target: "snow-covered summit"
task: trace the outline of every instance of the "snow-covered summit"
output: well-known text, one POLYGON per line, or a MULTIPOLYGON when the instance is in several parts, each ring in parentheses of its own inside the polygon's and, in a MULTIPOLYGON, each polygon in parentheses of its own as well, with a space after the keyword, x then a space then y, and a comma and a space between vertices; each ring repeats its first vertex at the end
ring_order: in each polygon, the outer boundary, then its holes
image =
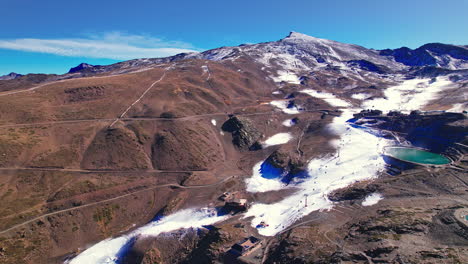
POLYGON ((331 40, 324 39, 318 38, 301 33, 297 32, 291 31, 288 36, 281 40, 285 40, 304 41, 308 41, 325 42, 331 42, 331 40))
POLYGON ((183 53, 164 58, 137 59, 106 66, 81 65, 75 68, 79 71, 84 69, 88 72, 103 72, 116 70, 122 72, 133 67, 151 67, 151 65, 189 59, 200 59, 216 61, 234 61, 242 57, 255 63, 262 64, 261 68, 266 70, 275 81, 285 81, 299 84, 299 76, 306 72, 320 71, 324 69, 336 69, 346 76, 358 74, 357 79, 367 75, 395 73, 404 70, 408 70, 412 67, 423 67, 427 66, 438 67, 450 70, 468 69, 468 49, 464 46, 459 46, 437 43, 427 44, 417 49, 413 50, 406 48, 379 50, 370 49, 354 44, 342 43, 337 41, 319 38, 292 31, 286 37, 276 41, 230 47, 222 47, 198 53, 183 53))

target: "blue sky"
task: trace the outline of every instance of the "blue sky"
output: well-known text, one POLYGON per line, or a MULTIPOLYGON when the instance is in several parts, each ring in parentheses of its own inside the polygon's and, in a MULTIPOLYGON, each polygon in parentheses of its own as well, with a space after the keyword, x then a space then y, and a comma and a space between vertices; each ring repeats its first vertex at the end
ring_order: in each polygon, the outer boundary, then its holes
POLYGON ((96 0, 65 1, 53 0, 4 0, 1 4, 3 12, 0 18, 0 75, 14 71, 20 73, 64 73, 71 67, 83 62, 94 64, 108 64, 122 60, 141 57, 162 57, 186 51, 199 51, 219 47, 276 40, 285 37, 291 30, 314 36, 379 49, 405 46, 414 48, 429 42, 437 42, 468 45, 468 0, 396 0, 392 1, 374 0, 298 0, 281 1, 277 0, 197 1, 168 1, 150 0, 146 1, 96 0))

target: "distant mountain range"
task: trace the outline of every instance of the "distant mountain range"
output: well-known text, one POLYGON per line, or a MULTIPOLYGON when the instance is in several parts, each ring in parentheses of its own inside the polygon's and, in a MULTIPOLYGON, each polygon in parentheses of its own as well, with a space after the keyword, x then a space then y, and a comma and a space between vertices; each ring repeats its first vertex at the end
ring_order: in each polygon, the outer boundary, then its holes
POLYGON ((187 59, 202 59, 218 61, 231 59, 243 54, 260 59, 275 55, 298 59, 306 66, 313 69, 325 66, 337 66, 343 68, 359 68, 364 70, 377 72, 403 70, 413 66, 430 66, 453 70, 468 69, 468 46, 463 46, 435 43, 426 44, 414 50, 404 47, 396 49, 375 50, 352 44, 347 44, 329 40, 317 38, 292 31, 287 37, 277 41, 256 44, 242 45, 235 47, 222 47, 199 53, 184 53, 165 58, 145 59, 137 59, 106 66, 95 66, 84 63, 70 69, 69 73, 84 72, 90 73, 104 72, 118 69, 122 69, 187 59))
MULTIPOLYGON (((156 64, 189 59, 201 59, 217 61, 229 60, 242 55, 250 56, 260 62, 265 61, 268 57, 277 56, 277 60, 286 63, 287 67, 301 67, 316 70, 325 66, 332 67, 338 67, 343 70, 350 69, 359 69, 372 72, 387 73, 410 69, 412 67, 433 67, 451 70, 459 70, 468 69, 468 46, 433 43, 426 44, 416 49, 412 49, 405 47, 394 49, 375 50, 352 44, 348 44, 330 40, 322 39, 295 32, 291 32, 288 36, 278 41, 255 44, 245 44, 234 47, 223 47, 205 51, 200 53, 183 53, 163 58, 150 58, 136 59, 105 66, 82 63, 70 69, 68 74, 79 74, 87 75, 118 70, 125 71, 133 68, 150 66, 156 64), (289 65, 291 59, 296 60, 296 65, 289 65)), ((11 73, 9 75, 1 76, 0 80, 10 80, 23 76, 19 74, 11 73)))

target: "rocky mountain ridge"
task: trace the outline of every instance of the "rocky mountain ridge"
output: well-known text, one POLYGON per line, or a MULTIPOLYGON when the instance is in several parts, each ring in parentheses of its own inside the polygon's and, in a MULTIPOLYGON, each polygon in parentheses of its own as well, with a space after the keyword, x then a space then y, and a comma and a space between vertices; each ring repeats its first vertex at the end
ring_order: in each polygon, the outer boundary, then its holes
MULTIPOLYGON (((392 50, 388 49, 377 51, 379 50, 368 49, 358 45, 341 43, 335 41, 317 38, 296 32, 291 32, 288 36, 278 41, 268 42, 257 44, 242 45, 235 47, 223 47, 210 50, 199 53, 183 53, 173 56, 165 58, 147 59, 138 59, 106 66, 95 66, 96 70, 100 69, 104 71, 108 71, 114 68, 120 68, 140 66, 196 58, 216 61, 232 59, 241 54, 246 54, 257 58, 261 60, 266 58, 259 57, 270 53, 278 56, 288 56, 302 62, 305 65, 319 67, 323 65, 343 66, 348 62, 356 60, 363 60, 374 65, 384 66, 393 70, 399 70, 406 69, 410 66, 435 66, 452 70, 468 69, 468 49, 464 46, 436 43, 426 44, 414 50, 404 47, 392 50)), ((294 66, 299 67, 304 65, 297 64, 294 66)), ((91 65, 88 65, 85 69, 89 69, 91 65)))

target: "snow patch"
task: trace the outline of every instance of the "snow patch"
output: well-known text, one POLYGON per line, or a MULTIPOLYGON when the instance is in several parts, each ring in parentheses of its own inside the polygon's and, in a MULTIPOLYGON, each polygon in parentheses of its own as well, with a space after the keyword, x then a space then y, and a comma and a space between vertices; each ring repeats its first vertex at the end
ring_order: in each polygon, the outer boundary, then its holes
POLYGON ((372 193, 366 197, 362 203, 362 206, 369 206, 377 204, 379 201, 383 199, 383 196, 381 194, 377 193, 372 193))
POLYGON ((386 89, 384 93, 384 98, 378 98, 366 101, 362 105, 364 109, 377 109, 386 112, 396 110, 404 112, 408 112, 412 110, 421 110, 423 106, 432 100, 437 98, 438 93, 448 88, 452 82, 446 77, 438 78, 434 81, 428 78, 426 79, 417 79, 407 80, 400 84, 386 89))
POLYGON ((337 107, 347 107, 351 106, 351 104, 343 100, 338 98, 334 95, 330 93, 326 92, 318 92, 314 90, 310 89, 306 89, 301 91, 299 92, 301 92, 309 95, 316 98, 322 99, 332 106, 337 107))
POLYGON ((289 53, 285 50, 277 47, 272 47, 277 52, 263 52, 260 58, 256 60, 264 65, 269 66, 274 64, 280 67, 286 71, 305 70, 309 68, 303 63, 301 59, 299 59, 294 55, 289 53))
POLYGON ((276 145, 284 144, 288 142, 293 138, 291 134, 289 133, 279 133, 274 135, 269 138, 262 144, 264 148, 276 145))
POLYGON ((176 230, 184 228, 199 228, 205 225, 209 225, 223 220, 227 218, 227 216, 213 216, 209 211, 190 209, 185 209, 165 217, 158 221, 152 222, 128 234, 115 238, 110 238, 102 241, 87 249, 71 260, 65 263, 74 264, 103 264, 101 263, 116 264, 119 262, 119 256, 122 252, 121 251, 138 236, 156 236, 162 233, 176 230))
POLYGON ((283 125, 287 127, 291 127, 296 124, 295 123, 292 119, 288 119, 284 121, 283 120, 282 125, 283 125))
POLYGON ((253 167, 253 172, 252 177, 246 179, 246 186, 247 186, 246 190, 249 192, 264 192, 271 191, 280 190, 285 188, 285 185, 280 181, 276 179, 268 179, 261 176, 261 172, 260 171, 263 161, 262 161, 258 163, 253 167))
POLYGON ((285 82, 293 84, 300 84, 300 81, 298 76, 294 73, 290 71, 286 71, 280 70, 278 71, 277 72, 278 76, 274 76, 270 78, 274 79, 272 80, 278 83, 283 82, 285 82))
POLYGON ((357 94, 353 94, 351 97, 351 98, 359 100, 364 100, 370 97, 372 95, 365 93, 359 93, 357 94))
POLYGON ((466 110, 467 108, 465 104, 461 103, 456 103, 458 104, 454 104, 453 103, 452 108, 451 108, 446 111, 450 112, 462 112, 466 110))
POLYGON ((291 108, 288 108, 289 103, 288 101, 278 100, 274 100, 276 101, 271 101, 270 104, 282 110, 284 113, 289 114, 298 114, 299 112, 298 108, 295 106, 291 108))

